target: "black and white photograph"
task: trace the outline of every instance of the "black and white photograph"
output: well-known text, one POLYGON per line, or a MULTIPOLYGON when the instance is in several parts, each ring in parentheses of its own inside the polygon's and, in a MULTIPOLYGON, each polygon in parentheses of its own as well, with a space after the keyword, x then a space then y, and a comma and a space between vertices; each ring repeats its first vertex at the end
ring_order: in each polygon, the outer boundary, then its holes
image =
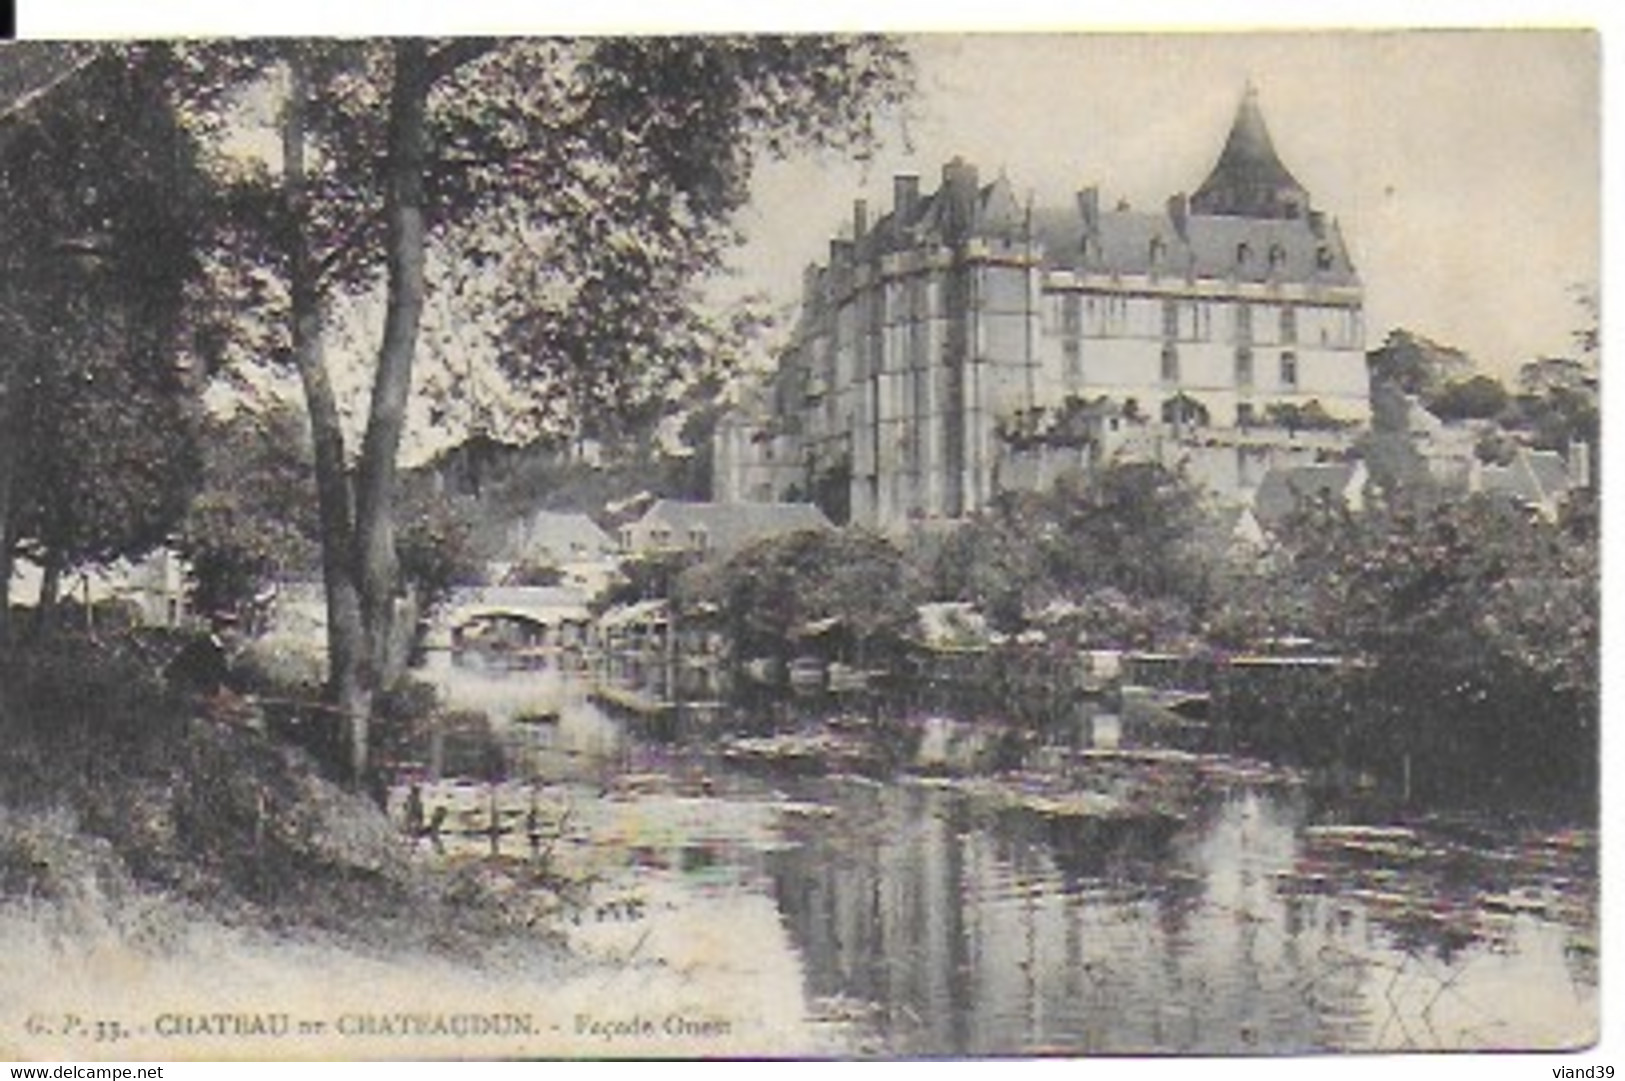
POLYGON ((0 1058, 30 1061, 1051 1058, 1553 1052, 1529 1070, 1582 1065, 1600 1038, 1602 36, 1584 28, 1142 32, 690 32, 663 25, 646 32, 421 36, 110 36, 0 42, 0 1058))

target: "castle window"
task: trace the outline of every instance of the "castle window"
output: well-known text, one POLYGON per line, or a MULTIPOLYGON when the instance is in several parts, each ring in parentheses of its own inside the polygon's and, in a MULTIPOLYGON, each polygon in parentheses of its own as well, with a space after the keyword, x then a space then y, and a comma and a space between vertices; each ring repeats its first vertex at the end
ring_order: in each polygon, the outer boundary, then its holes
POLYGON ((1163 345, 1161 356, 1160 378, 1164 383, 1178 383, 1180 376, 1179 354, 1177 346, 1170 342, 1163 345))
POLYGON ((1082 375, 1081 341, 1074 337, 1063 340, 1063 354, 1065 377, 1070 381, 1075 382, 1081 379, 1082 375))
POLYGON ((1235 382, 1238 387, 1250 387, 1253 383, 1253 353, 1251 348, 1246 346, 1237 347, 1235 355, 1235 382))
POLYGON ((1294 352, 1283 352, 1280 358, 1280 382, 1284 387, 1297 388, 1299 379, 1298 364, 1298 358, 1294 352))
POLYGON ((1081 335, 1082 321, 1081 301, 1078 293, 1065 293, 1061 299, 1061 326, 1063 334, 1069 337, 1075 337, 1081 335))
POLYGON ((1246 428, 1252 425, 1255 419, 1253 404, 1244 402, 1236 404, 1236 423, 1238 427, 1246 428))
POLYGON ((1297 328, 1296 309, 1290 306, 1284 306, 1280 313, 1280 340, 1284 343, 1289 344, 1297 342, 1297 328))
POLYGON ((1176 300, 1164 300, 1162 306, 1162 322, 1164 339, 1175 340, 1180 337, 1179 318, 1179 306, 1176 300))
POLYGON ((1250 343, 1253 339, 1253 311, 1251 305, 1243 302, 1237 305, 1235 311, 1235 321, 1236 341, 1240 343, 1250 343))

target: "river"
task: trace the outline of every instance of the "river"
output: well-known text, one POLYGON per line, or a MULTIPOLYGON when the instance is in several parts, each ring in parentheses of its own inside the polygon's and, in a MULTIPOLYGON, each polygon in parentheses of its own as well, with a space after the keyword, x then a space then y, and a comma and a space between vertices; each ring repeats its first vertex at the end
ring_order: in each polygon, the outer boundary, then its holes
MULTIPOLYGON (((1173 835, 1079 842, 1041 816, 987 806, 971 785, 940 777, 801 775, 737 768, 714 751, 715 740, 659 738, 598 708, 577 672, 454 663, 448 654, 432 654, 424 671, 453 710, 484 712, 506 752, 505 780, 492 785, 451 778, 427 787, 427 804, 449 807, 445 852, 483 853, 492 841, 472 827, 484 805, 531 806, 556 827, 536 849, 592 882, 590 899, 572 918, 580 947, 718 969, 718 987, 772 987, 832 1054, 851 1055, 1246 1053, 1575 1047, 1593 1041, 1599 1024, 1594 835, 1413 828, 1361 833, 1349 809, 1317 803, 1303 787, 1234 773, 1204 780, 1173 835)), ((504 856, 525 857, 525 829, 497 840, 504 856)))

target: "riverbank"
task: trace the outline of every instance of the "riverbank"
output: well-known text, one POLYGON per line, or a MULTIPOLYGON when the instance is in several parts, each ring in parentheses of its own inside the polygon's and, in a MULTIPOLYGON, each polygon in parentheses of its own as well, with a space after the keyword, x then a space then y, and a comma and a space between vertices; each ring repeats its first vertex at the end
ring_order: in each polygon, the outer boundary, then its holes
POLYGON ((631 920, 592 898, 593 869, 559 870, 553 861, 432 851, 414 843, 372 803, 324 780, 307 757, 254 731, 200 718, 178 719, 165 747, 101 765, 93 777, 34 741, 12 741, 5 752, 9 800, 0 807, 0 936, 8 955, 0 976, 0 1053, 7 1058, 292 1058, 640 1056, 829 1053, 806 1023, 799 968, 762 965, 758 950, 788 958, 788 944, 762 942, 775 925, 771 903, 755 895, 723 900, 700 914, 640 886, 644 903, 663 909, 660 921, 631 920), (730 932, 742 925, 757 929, 745 939, 730 932))

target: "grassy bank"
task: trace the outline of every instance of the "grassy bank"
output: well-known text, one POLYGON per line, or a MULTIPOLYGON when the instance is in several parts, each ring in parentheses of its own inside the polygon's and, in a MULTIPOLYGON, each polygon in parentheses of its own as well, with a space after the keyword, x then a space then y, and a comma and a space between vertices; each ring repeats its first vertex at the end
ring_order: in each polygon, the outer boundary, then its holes
POLYGON ((236 926, 322 931, 356 942, 473 955, 495 940, 545 950, 553 945, 530 898, 545 898, 550 887, 543 870, 531 869, 523 891, 480 865, 434 867, 413 860, 397 827, 371 801, 327 779, 312 756, 257 729, 252 712, 189 695, 164 679, 151 643, 64 638, 45 649, 21 650, 5 662, 0 751, 0 895, 68 907, 125 909, 143 897, 192 908, 236 926))

